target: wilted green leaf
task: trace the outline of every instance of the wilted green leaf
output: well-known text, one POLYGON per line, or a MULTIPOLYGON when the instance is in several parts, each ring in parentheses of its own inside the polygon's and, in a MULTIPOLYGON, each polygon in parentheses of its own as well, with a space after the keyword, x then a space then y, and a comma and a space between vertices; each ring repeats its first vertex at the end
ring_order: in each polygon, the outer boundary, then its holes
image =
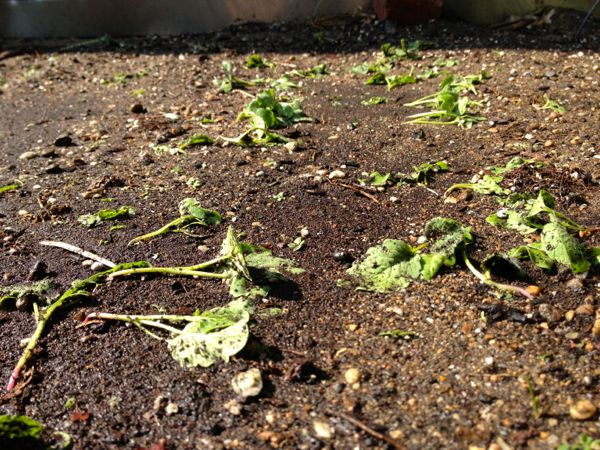
POLYGON ((570 268, 573 273, 582 273, 588 271, 591 264, 589 260, 584 247, 574 238, 569 233, 566 228, 558 223, 547 223, 542 230, 540 245, 542 249, 549 257, 570 268))
POLYGON ((366 106, 369 105, 377 105, 387 103, 388 99, 386 97, 376 96, 365 100, 361 100, 361 104, 366 106))
POLYGON ((555 261, 547 255, 544 251, 539 248, 539 244, 532 244, 515 247, 508 252, 509 256, 519 259, 529 259, 535 265, 543 270, 552 271, 555 265, 555 261))
POLYGON ((244 65, 248 68, 270 68, 275 66, 272 62, 264 60, 259 54, 251 54, 247 59, 244 65))
POLYGON ((99 224, 104 221, 122 219, 130 217, 135 214, 135 209, 129 206, 124 206, 117 209, 102 209, 95 213, 82 215, 77 220, 83 225, 89 227, 93 227, 99 224))
POLYGON ((0 293, 4 295, 0 299, 0 306, 2 306, 6 300, 12 299, 17 300, 27 297, 32 297, 39 300, 44 298, 44 296, 49 290, 53 288, 53 284, 48 280, 43 280, 24 284, 17 284, 1 287, 0 288, 0 293))
POLYGON ((472 242, 473 238, 471 232, 471 228, 463 226, 460 222, 448 218, 436 217, 429 221, 425 228, 424 233, 429 240, 435 240, 429 248, 429 253, 443 255, 445 266, 451 266, 455 264, 456 260, 456 253, 458 249, 463 248, 472 242))
POLYGON ((179 147, 182 151, 190 147, 195 146, 210 145, 214 144, 214 140, 207 136, 203 134, 198 134, 192 136, 188 139, 180 144, 179 147))

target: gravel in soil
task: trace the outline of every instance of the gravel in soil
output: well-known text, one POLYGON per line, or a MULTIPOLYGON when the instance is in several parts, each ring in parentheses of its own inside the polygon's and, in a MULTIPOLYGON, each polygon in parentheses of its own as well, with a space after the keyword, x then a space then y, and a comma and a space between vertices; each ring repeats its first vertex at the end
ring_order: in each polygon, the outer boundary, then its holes
MULTIPOLYGON (((0 401, 0 414, 25 414, 45 424, 48 432, 63 431, 73 436, 75 449, 368 448, 522 448, 547 449, 577 441, 579 434, 598 436, 600 326, 597 313, 600 282, 597 266, 578 279, 567 270, 550 275, 528 265, 529 281, 542 289, 533 300, 508 296, 478 282, 462 264, 448 269, 435 278, 389 294, 362 292, 338 285, 351 261, 387 237, 417 243, 426 222, 436 216, 452 217, 473 228, 475 262, 494 251, 505 251, 523 241, 520 235, 491 227, 484 218, 499 208, 493 198, 472 193, 445 202, 444 191, 454 183, 468 181, 486 167, 503 165, 516 155, 543 163, 539 169, 524 168, 507 175, 505 184, 520 192, 546 189, 556 198, 557 208, 588 228, 600 225, 599 77, 600 65, 598 23, 591 24, 583 43, 572 42, 581 14, 560 12, 551 25, 501 32, 442 21, 411 28, 395 28, 365 16, 298 25, 246 25, 204 36, 128 38, 88 43, 78 41, 2 42, 0 113, 0 177, 3 186, 18 181, 19 189, 0 194, 2 286, 48 276, 60 292, 92 272, 79 255, 38 244, 43 240, 66 241, 116 262, 147 260, 156 265, 190 265, 215 255, 229 223, 253 242, 271 249, 276 255, 294 259, 305 271, 257 302, 258 311, 281 307, 282 315, 257 315, 247 347, 228 363, 205 368, 183 369, 172 359, 165 343, 118 322, 78 328, 87 312, 187 314, 228 303, 227 288, 219 282, 185 278, 132 277, 98 285, 92 298, 67 308, 52 323, 35 352, 27 377, 0 401), (432 47, 418 51, 422 59, 400 61, 394 71, 419 73, 440 57, 459 61, 447 71, 464 75, 487 71, 493 76, 477 88, 484 121, 469 128, 403 124, 415 110, 402 105, 438 90, 439 77, 395 88, 365 85, 366 76, 349 72, 354 65, 378 60, 380 44, 402 39, 431 41, 432 47), (287 95, 302 98, 303 111, 314 120, 276 131, 302 144, 243 148, 218 142, 177 152, 178 145, 194 134, 235 137, 248 126, 235 118, 261 87, 219 93, 212 80, 223 78, 221 62, 232 61, 240 79, 276 78, 286 72, 326 64, 330 74, 296 80, 302 84, 287 95), (130 247, 127 242, 177 217, 177 203, 190 196, 227 218, 200 239, 176 232, 130 247), (451 170, 436 175, 428 185, 375 187, 358 183, 372 172, 409 172, 414 165, 445 159, 451 170), (116 205, 136 208, 134 217, 88 229, 77 223, 78 216, 116 205), (263 385, 258 395, 239 398, 230 385, 232 378, 258 368, 263 385), (276 64, 274 68, 246 69, 243 64, 253 52, 276 64), (545 94, 565 107, 563 114, 543 108, 545 94), (413 332, 399 339, 379 335, 393 329, 413 332), (386 103, 369 106, 360 102, 375 96, 387 97, 386 103), (301 236, 305 246, 294 252, 287 244, 301 236)), ((0 378, 7 380, 21 352, 20 341, 31 334, 35 323, 30 309, 0 311, 0 378)), ((591 234, 585 243, 600 247, 599 234, 591 234)))

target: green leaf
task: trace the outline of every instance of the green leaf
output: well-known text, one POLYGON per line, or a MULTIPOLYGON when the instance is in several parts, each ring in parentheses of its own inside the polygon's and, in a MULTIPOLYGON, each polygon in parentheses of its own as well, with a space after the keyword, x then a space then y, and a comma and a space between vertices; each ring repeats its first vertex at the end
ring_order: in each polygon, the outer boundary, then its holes
MULTIPOLYGON (((11 448, 16 449, 17 444, 25 445, 27 443, 32 444, 41 439, 43 429, 43 425, 39 422, 32 419, 24 415, 19 416, 5 415, 0 415, 0 445, 4 448, 10 449, 11 448)), ((19 447, 24 449, 25 447, 19 447)))
POLYGON ((404 85, 413 84, 417 83, 417 78, 409 73, 404 75, 393 75, 385 77, 385 83, 387 84, 388 90, 404 85))
POLYGON ((573 273, 582 273, 588 271, 591 264, 587 257, 585 249, 577 240, 570 235, 566 228, 558 223, 553 222, 545 225, 542 231, 540 245, 541 243, 541 249, 547 253, 549 257, 570 268, 573 273))
POLYGON ((409 183, 414 183, 426 185, 432 179, 434 174, 441 172, 446 172, 448 169, 448 164, 444 161, 437 161, 439 162, 427 163, 423 163, 413 167, 413 171, 408 174, 397 174, 396 177, 401 181, 409 183))
POLYGON ((430 280, 435 277, 446 263, 447 259, 443 254, 434 253, 432 254, 421 254, 421 260, 422 264, 421 275, 424 280, 430 280))
POLYGON ((544 104, 540 109, 549 109, 555 112, 562 114, 565 112, 565 108, 556 101, 549 98, 550 97, 546 94, 543 95, 545 103, 544 104))
POLYGON ((129 206, 124 206, 117 209, 102 209, 95 213, 91 214, 87 214, 79 216, 78 221, 83 225, 89 227, 93 227, 99 224, 104 221, 122 219, 130 217, 135 214, 135 209, 129 206))
POLYGON ((455 265, 456 260, 456 251, 465 247, 472 242, 473 238, 471 232, 471 228, 463 226, 460 222, 447 218, 436 217, 430 220, 425 227, 424 234, 430 240, 436 240, 429 248, 429 253, 434 254, 441 254, 444 258, 444 265, 449 266, 455 265))
POLYGON ((552 271, 555 265, 555 261, 551 258, 542 250, 538 248, 539 244, 532 244, 515 247, 508 252, 508 256, 518 259, 529 259, 535 265, 543 270, 552 271))
POLYGON ((182 151, 190 147, 195 146, 210 145, 214 144, 214 140, 206 135, 202 134, 197 134, 192 136, 188 139, 180 144, 179 147, 182 151))
POLYGON ((370 174, 370 178, 371 180, 370 184, 374 186, 385 186, 391 178, 391 173, 382 174, 377 171, 375 171, 370 174))
POLYGON ((502 210, 485 218, 487 222, 499 228, 503 228, 513 230, 525 235, 533 233, 541 229, 544 224, 538 225, 534 220, 515 210, 502 210))
POLYGON ((377 335, 387 337, 391 337, 395 339, 410 339, 416 337, 417 337, 417 333, 412 331, 406 331, 398 329, 391 329, 393 330, 383 331, 381 332, 377 335))
POLYGON ((514 170, 525 165, 528 165, 536 162, 532 159, 526 160, 520 157, 514 157, 504 166, 490 168, 490 171, 495 175, 501 175, 514 170))
POLYGON ((220 360, 228 362, 231 356, 235 355, 245 347, 249 336, 248 323, 250 319, 250 314, 254 308, 250 302, 242 300, 231 301, 226 307, 213 308, 200 314, 199 317, 207 320, 190 322, 179 332, 167 341, 172 357, 184 367, 208 367, 220 360))
POLYGON ((179 212, 181 216, 191 216, 198 221, 194 222, 205 226, 212 225, 216 225, 222 222, 222 216, 217 211, 206 209, 201 207, 197 199, 193 198, 185 198, 179 202, 179 212))
POLYGON ((387 239, 379 246, 368 249, 364 258, 360 261, 355 262, 351 268, 347 270, 348 274, 359 279, 361 288, 371 291, 382 292, 399 290, 408 287, 412 281, 419 278, 421 270, 421 260, 412 247, 403 241, 387 239))

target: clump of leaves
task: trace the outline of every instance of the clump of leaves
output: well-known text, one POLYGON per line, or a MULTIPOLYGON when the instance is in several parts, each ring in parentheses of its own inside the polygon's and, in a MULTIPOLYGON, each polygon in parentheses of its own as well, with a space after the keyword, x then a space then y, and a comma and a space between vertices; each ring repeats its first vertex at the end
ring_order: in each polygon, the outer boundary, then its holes
POLYGON ((43 426, 40 422, 36 421, 25 415, 18 416, 8 415, 0 415, 0 448, 12 449, 33 447, 39 445, 42 436, 43 426))
POLYGON ((387 75, 383 72, 378 72, 372 76, 365 81, 365 84, 370 85, 387 85, 388 90, 401 86, 409 84, 414 84, 418 81, 416 77, 412 75, 412 73, 401 75, 387 75))
POLYGON ((229 227, 219 254, 216 258, 190 266, 132 268, 111 273, 111 278, 126 276, 146 274, 152 274, 176 276, 190 276, 204 278, 220 279, 229 285, 229 294, 235 297, 253 297, 266 295, 270 284, 287 280, 282 271, 294 274, 304 272, 293 261, 273 256, 269 250, 251 244, 239 242, 233 227, 229 227))
POLYGON ((568 267, 573 273, 577 274, 586 273, 592 265, 600 265, 600 248, 589 248, 584 245, 569 233, 568 229, 558 222, 551 222, 544 225, 541 231, 540 241, 531 243, 513 248, 509 253, 513 258, 531 260, 536 266, 549 271, 553 269, 557 263, 568 267))
POLYGON ((553 100, 546 94, 545 93, 543 97, 545 102, 541 107, 540 109, 545 110, 543 109, 548 109, 558 113, 562 114, 565 112, 565 108, 559 103, 557 101, 553 100))
POLYGON ((421 59, 421 57, 418 53, 418 51, 427 45, 422 41, 416 41, 408 42, 404 39, 401 39, 398 47, 396 47, 389 43, 384 43, 381 47, 382 54, 391 61, 397 61, 403 59, 410 59, 412 60, 421 59))
POLYGON ((455 190, 464 189, 468 189, 479 194, 488 195, 506 196, 511 193, 510 189, 504 188, 499 184, 504 180, 504 174, 514 170, 524 165, 535 164, 534 160, 525 160, 519 157, 514 157, 504 166, 487 168, 482 177, 477 176, 476 180, 470 183, 461 183, 455 184, 448 188, 445 194, 447 195, 455 190))
POLYGON ((264 80, 256 79, 251 81, 245 80, 235 76, 235 70, 232 61, 222 61, 222 69, 224 73, 224 77, 221 79, 216 79, 212 82, 217 86, 220 92, 229 93, 235 89, 245 89, 249 87, 253 87, 259 85, 264 84, 264 80))
POLYGON ((371 181, 371 185, 376 186, 384 186, 390 184, 402 185, 407 184, 412 184, 427 185, 434 175, 441 172, 446 172, 448 169, 448 165, 446 161, 436 161, 438 162, 422 163, 413 167, 413 170, 409 174, 399 173, 393 176, 391 173, 382 174, 376 171, 370 174, 371 181))
POLYGON ((221 216, 218 212, 208 209, 202 208, 199 203, 195 198, 185 198, 179 204, 179 211, 180 217, 168 223, 157 230, 137 237, 131 240, 128 245, 150 239, 171 232, 179 232, 192 235, 188 231, 190 227, 198 226, 202 226, 206 227, 219 224, 222 220, 221 216))
POLYGON ((16 284, 4 287, 0 287, 0 293, 4 295, 0 299, 0 307, 2 307, 7 301, 14 300, 18 307, 21 302, 29 300, 39 301, 45 298, 45 294, 53 288, 53 284, 48 280, 41 280, 36 282, 23 284, 16 284))
POLYGON ((190 147, 197 146, 212 145, 214 144, 214 140, 208 136, 203 134, 197 134, 192 136, 183 142, 179 145, 179 149, 184 150, 190 147))
POLYGON ((600 439, 595 439, 586 434, 580 434, 578 438, 578 442, 574 444, 569 444, 567 443, 559 445, 556 450, 600 450, 600 439))
POLYGON ((507 206, 486 218, 487 222, 497 227, 513 230, 525 235, 530 234, 543 229, 546 224, 550 222, 557 223, 574 232, 579 232, 584 228, 565 215, 555 210, 555 201, 551 194, 544 190, 539 190, 537 197, 527 194, 522 194, 505 199, 503 203, 507 206))
POLYGON ((354 263, 347 273, 359 280, 359 289, 378 292, 396 291, 407 287, 415 280, 429 280, 436 276, 442 268, 455 266, 457 259, 457 255, 461 257, 471 272, 482 282, 501 290, 519 293, 531 299, 530 293, 519 287, 498 283, 492 280, 490 276, 479 272, 467 256, 467 250, 473 239, 470 227, 463 226, 460 222, 447 218, 435 217, 425 225, 424 233, 430 243, 425 254, 422 247, 413 247, 401 240, 385 240, 381 245, 368 249, 364 257, 354 263))
POLYGON ((445 125, 457 125, 463 128, 470 128, 475 124, 486 119, 474 113, 481 104, 472 100, 466 95, 461 94, 465 92, 477 93, 475 86, 488 77, 487 73, 482 72, 477 75, 469 75, 464 77, 451 75, 444 79, 440 84, 440 90, 435 93, 416 100, 404 105, 411 107, 428 106, 432 109, 426 112, 415 114, 407 117, 408 121, 405 123, 422 124, 445 125))
POLYGON ((91 297, 93 288, 97 285, 105 281, 108 276, 113 273, 125 269, 138 268, 147 266, 146 262, 135 262, 118 265, 106 271, 97 273, 83 280, 77 280, 72 283, 72 287, 66 291, 50 304, 39 309, 34 302, 34 315, 37 325, 31 337, 27 339, 27 344, 20 358, 12 372, 7 386, 7 390, 11 390, 16 384, 20 376, 22 370, 34 355, 34 351, 48 324, 55 316, 57 311, 72 305, 76 301, 82 298, 91 297))
POLYGON ((251 54, 247 59, 245 63, 246 67, 251 69, 256 68, 262 69, 263 68, 271 68, 275 66, 275 64, 269 61, 264 59, 261 55, 257 54, 251 54))
POLYGON ((201 313, 197 310, 194 315, 169 315, 165 314, 151 315, 127 315, 104 313, 92 313, 86 317, 85 322, 89 322, 93 320, 118 320, 133 324, 154 338, 166 341, 173 357, 183 367, 208 367, 221 360, 226 362, 245 347, 249 337, 249 329, 248 324, 255 305, 249 300, 236 300, 223 307, 219 307, 207 310, 201 313), (167 332, 169 337, 164 338, 156 334, 153 330, 167 332), (174 327, 171 323, 186 323, 182 328, 174 327))
POLYGON ((239 115, 237 120, 249 120, 251 128, 236 138, 223 138, 224 140, 241 146, 264 145, 289 142, 291 140, 269 130, 284 128, 296 123, 312 121, 304 113, 301 104, 299 100, 294 100, 290 102, 279 101, 276 97, 274 90, 267 90, 258 94, 254 100, 247 104, 239 115))
POLYGON ((91 214, 85 214, 78 217, 78 222, 85 226, 90 227, 94 227, 105 221, 125 219, 135 215, 135 209, 129 206, 123 206, 117 209, 102 209, 95 213, 91 214))

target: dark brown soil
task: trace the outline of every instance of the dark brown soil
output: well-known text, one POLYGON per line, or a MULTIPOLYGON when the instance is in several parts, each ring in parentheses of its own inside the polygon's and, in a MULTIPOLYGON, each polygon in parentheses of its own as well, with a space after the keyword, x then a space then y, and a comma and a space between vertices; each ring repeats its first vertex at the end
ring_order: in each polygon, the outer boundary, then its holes
MULTIPOLYGON (((65 241, 117 262, 147 260, 156 265, 189 265, 216 254, 228 224, 246 233, 248 241, 272 248, 275 254, 296 260, 306 271, 258 302, 258 308, 283 307, 281 316, 257 316, 249 346, 229 363, 205 369, 183 369, 172 359, 165 343, 120 323, 77 328, 85 314, 95 311, 134 313, 188 313, 228 303, 227 288, 218 282, 160 277, 122 279, 97 287, 92 300, 75 304, 52 323, 29 366, 33 372, 0 401, 0 414, 26 414, 46 424, 48 440, 54 430, 72 435, 75 449, 393 448, 378 436, 359 428, 356 420, 409 449, 554 449, 561 443, 575 443, 580 435, 600 436, 597 414, 581 422, 571 417, 570 408, 583 398, 600 407, 600 339, 592 333, 600 289, 598 268, 579 281, 568 270, 549 275, 529 265, 530 283, 542 287, 536 299, 508 298, 479 283, 462 265, 396 294, 371 294, 337 286, 349 265, 333 255, 342 251, 355 258, 387 237, 415 241, 431 217, 449 216, 471 226, 476 236, 474 261, 494 251, 507 250, 523 240, 519 235, 491 227, 484 218, 498 208, 493 198, 476 195, 449 204, 442 195, 449 186, 518 155, 545 163, 538 171, 523 169, 508 176, 520 191, 549 190, 557 200, 557 208, 588 227, 600 226, 600 64, 598 23, 590 24, 584 44, 572 42, 581 14, 559 13, 551 26, 513 31, 496 31, 440 21, 419 27, 392 29, 366 16, 304 25, 242 26, 211 35, 174 38, 119 39, 105 48, 99 42, 75 47, 78 41, 1 42, 0 78, 6 82, 0 100, 0 185, 20 180, 22 189, 0 194, 0 222, 3 286, 26 281, 39 260, 60 292, 91 273, 77 254, 38 245, 41 240, 65 241), (402 124, 413 111, 402 104, 436 91, 439 78, 391 90, 364 84, 366 77, 349 73, 351 66, 376 59, 380 43, 397 43, 400 38, 432 40, 434 48, 422 51, 423 60, 401 62, 403 69, 428 67, 437 57, 456 58, 460 64, 448 70, 464 75, 486 70, 494 76, 478 89, 486 120, 470 129, 402 124), (218 93, 211 80, 221 76, 221 61, 233 60, 240 78, 268 77, 325 63, 332 74, 304 81, 294 95, 302 98, 306 114, 315 119, 280 131, 305 143, 293 152, 281 146, 245 149, 220 145, 191 148, 184 154, 155 153, 152 146, 160 142, 174 146, 193 134, 236 136, 246 127, 234 119, 250 98, 245 92, 218 93), (175 233, 128 248, 128 241, 177 217, 177 202, 191 196, 228 218, 203 241, 175 233), (451 168, 426 186, 390 187, 380 190, 357 184, 371 172, 406 172, 419 163, 445 159, 451 168), (110 231, 110 223, 88 230, 76 222, 80 215, 116 205, 132 205, 138 214, 122 223, 127 228, 110 231), (266 384, 260 396, 237 405, 229 382, 235 374, 252 367, 260 368, 266 384), (253 72, 242 65, 253 51, 276 63, 276 68, 253 72), (390 328, 416 332, 417 338, 398 341, 378 334, 390 328), (566 106, 563 115, 540 109, 545 94, 566 106), (306 227, 306 247, 295 253, 286 246, 306 227), (109 83, 117 73, 141 72, 147 75, 109 83), (387 104, 364 106, 360 100, 386 95, 387 104), (345 379, 348 369, 357 368, 361 379, 353 385, 345 379), (69 133, 74 144, 58 147, 54 140, 69 133), (202 117, 217 119, 208 129, 199 124, 202 117), (148 112, 132 113, 134 103, 140 103, 148 112), (328 179, 333 171, 343 171, 345 178, 328 179), (64 408, 69 398, 75 398, 74 409, 64 408), (177 113, 175 122, 163 114, 177 113), (186 183, 193 176, 199 187, 186 183)), ((31 311, 0 311, 0 379, 7 380, 21 353, 20 341, 30 335, 35 324, 31 311)), ((598 233, 585 242, 600 247, 598 233)))

